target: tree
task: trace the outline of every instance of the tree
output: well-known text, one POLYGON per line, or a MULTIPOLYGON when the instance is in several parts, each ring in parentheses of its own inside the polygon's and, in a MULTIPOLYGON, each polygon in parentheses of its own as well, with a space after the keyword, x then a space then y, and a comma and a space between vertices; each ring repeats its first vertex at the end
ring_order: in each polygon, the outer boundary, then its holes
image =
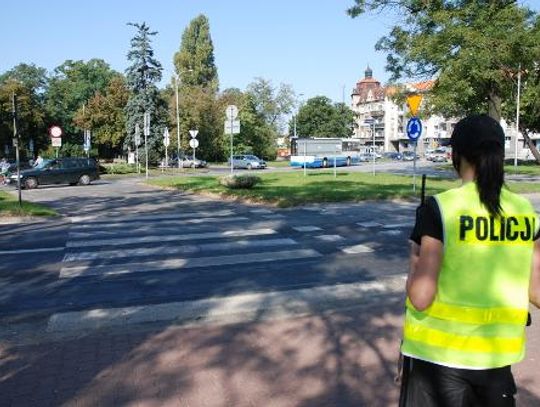
POLYGON ((32 139, 35 151, 44 148, 48 141, 46 133, 46 119, 44 111, 44 95, 47 85, 47 77, 46 70, 31 64, 20 64, 0 76, 0 146, 11 145, 13 132, 12 123, 12 97, 14 93, 17 97, 18 123, 18 131, 24 147, 29 148, 28 143, 32 139))
POLYGON ((437 1, 402 0, 355 0, 355 5, 347 11, 353 17, 372 11, 392 10, 403 18, 377 44, 375 49, 387 52, 387 70, 392 73, 392 81, 404 77, 437 79, 430 98, 435 110, 448 117, 486 111, 498 121, 501 116, 502 102, 511 94, 511 83, 504 71, 510 67, 517 68, 518 64, 525 68, 530 67, 535 63, 531 49, 539 46, 530 35, 535 13, 511 0, 437 1))
MULTIPOLYGON (((126 120, 126 137, 124 143, 124 149, 130 149, 133 143, 136 125, 140 125, 142 138, 144 112, 150 113, 151 121, 150 135, 148 138, 149 160, 154 162, 158 160, 162 147, 163 132, 167 124, 167 110, 165 101, 161 97, 156 84, 162 79, 162 66, 154 56, 154 52, 151 45, 152 37, 158 33, 150 30, 146 23, 139 24, 129 23, 128 25, 135 27, 137 32, 130 42, 131 47, 127 55, 128 60, 132 63, 126 70, 127 83, 130 94, 125 110, 126 120)), ((141 153, 141 160, 145 160, 145 155, 141 153)))
POLYGON ((280 84, 279 88, 275 88, 270 81, 259 77, 247 86, 247 93, 251 94, 255 109, 262 117, 265 123, 274 129, 277 134, 283 132, 283 120, 284 116, 291 113, 295 103, 295 94, 290 85, 284 84, 280 84))
MULTIPOLYGON (((336 137, 345 138, 349 137, 353 134, 354 116, 354 112, 343 103, 333 104, 331 100, 324 96, 318 96, 308 100, 300 109, 297 116, 297 134, 301 137, 336 137)), ((289 125, 290 133, 292 133, 293 126, 289 125)))
MULTIPOLYGON (((268 160, 275 159, 276 153, 276 132, 274 128, 265 121, 265 117, 257 109, 257 105, 252 94, 248 92, 242 92, 238 89, 232 88, 224 91, 220 98, 220 111, 224 111, 227 105, 233 104, 239 107, 239 119, 241 123, 241 128, 240 133, 234 136, 234 153, 243 154, 253 154, 268 160)), ((226 135, 224 140, 224 144, 227 157, 230 155, 230 136, 226 135)))
POLYGON ((112 158, 122 152, 125 136, 125 108, 130 95, 124 78, 120 74, 113 77, 103 93, 98 91, 88 102, 85 106, 81 107, 77 112, 74 119, 75 124, 82 129, 90 129, 92 132, 92 144, 97 145, 100 157, 112 158))
MULTIPOLYGON (((190 128, 198 130, 199 147, 196 152, 198 156, 210 161, 219 161, 224 159, 223 118, 224 114, 217 99, 218 81, 217 68, 214 61, 214 52, 208 19, 204 15, 200 15, 191 21, 183 33, 179 51, 174 56, 175 69, 181 84, 179 91, 180 111, 180 130, 182 137, 181 151, 192 151, 188 145, 190 128)), ((176 126, 176 104, 174 92, 170 92, 169 116, 176 126)), ((170 144, 176 146, 176 140, 170 144)))
POLYGON ((82 139, 81 130, 75 126, 73 120, 77 111, 97 92, 104 92, 110 81, 116 73, 106 62, 100 59, 92 59, 87 62, 68 60, 54 70, 54 74, 50 80, 45 103, 46 109, 51 122, 60 125, 64 130, 65 135, 62 142, 71 142, 75 144, 82 144, 82 139))
POLYGON ((182 76, 182 84, 187 87, 198 86, 204 88, 209 88, 215 92, 219 87, 217 69, 215 63, 213 42, 211 38, 209 22, 207 16, 201 15, 192 20, 189 25, 185 30, 182 37, 180 50, 174 56, 174 63, 177 74, 182 76))

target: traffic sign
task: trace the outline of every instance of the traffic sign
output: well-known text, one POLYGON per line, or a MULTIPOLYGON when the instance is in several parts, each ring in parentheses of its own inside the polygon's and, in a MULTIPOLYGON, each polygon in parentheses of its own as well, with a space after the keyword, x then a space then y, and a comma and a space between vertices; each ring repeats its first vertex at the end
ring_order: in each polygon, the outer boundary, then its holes
POLYGON ((229 105, 226 109, 226 116, 229 121, 232 120, 236 119, 238 115, 238 110, 237 106, 233 105, 229 105))
POLYGON ((418 94, 414 94, 407 97, 407 103, 412 116, 417 116, 417 113, 422 100, 422 95, 418 94))
POLYGON ((48 131, 50 136, 53 138, 58 138, 62 136, 63 135, 63 131, 61 127, 56 125, 54 125, 50 127, 48 131))
POLYGON ((230 135, 231 134, 236 134, 240 133, 240 122, 239 120, 235 120, 231 121, 230 120, 226 120, 224 125, 225 133, 226 134, 230 135))
POLYGON ((192 138, 196 138, 198 134, 198 130, 194 129, 193 130, 189 130, 189 132, 192 138))
POLYGON ((165 128, 163 138, 163 142, 165 147, 168 147, 170 144, 170 140, 168 128, 165 128))
POLYGON ((145 112, 143 117, 144 123, 144 134, 145 136, 149 136, 150 134, 150 114, 149 112, 145 112))
POLYGON ((422 131, 422 124, 420 120, 416 117, 411 117, 408 122, 406 129, 408 138, 412 141, 416 141, 421 135, 422 131))
POLYGON ((140 136, 140 126, 138 122, 135 127, 135 131, 134 140, 136 146, 140 145, 141 141, 140 136))
POLYGON ((189 141, 189 143, 190 147, 194 149, 199 147, 199 141, 196 139, 194 138, 189 141))
POLYGON ((51 139, 53 148, 54 147, 61 147, 62 145, 62 141, 61 137, 52 137, 51 139))

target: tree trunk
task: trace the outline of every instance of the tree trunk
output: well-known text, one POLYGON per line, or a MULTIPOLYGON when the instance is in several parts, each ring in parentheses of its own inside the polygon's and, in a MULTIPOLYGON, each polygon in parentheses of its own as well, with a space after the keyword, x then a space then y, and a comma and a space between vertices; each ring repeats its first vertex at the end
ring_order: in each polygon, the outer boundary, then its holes
POLYGON ((499 94, 493 89, 489 92, 488 99, 488 115, 494 119, 498 122, 500 122, 501 116, 501 98, 499 94))
POLYGON ((522 133, 525 140, 527 144, 538 164, 540 164, 540 153, 536 147, 535 143, 532 140, 529 136, 527 131, 522 129, 522 133))

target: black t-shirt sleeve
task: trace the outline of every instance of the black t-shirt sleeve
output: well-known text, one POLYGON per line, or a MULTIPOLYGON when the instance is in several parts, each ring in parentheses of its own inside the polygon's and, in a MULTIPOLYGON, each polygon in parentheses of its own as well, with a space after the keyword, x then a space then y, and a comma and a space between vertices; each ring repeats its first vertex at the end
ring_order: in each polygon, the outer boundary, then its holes
POLYGON ((410 240, 414 241, 415 243, 420 244, 422 236, 429 236, 443 242, 443 228, 441 214, 437 202, 434 197, 429 197, 424 204, 417 209, 416 216, 416 221, 410 236, 410 240))

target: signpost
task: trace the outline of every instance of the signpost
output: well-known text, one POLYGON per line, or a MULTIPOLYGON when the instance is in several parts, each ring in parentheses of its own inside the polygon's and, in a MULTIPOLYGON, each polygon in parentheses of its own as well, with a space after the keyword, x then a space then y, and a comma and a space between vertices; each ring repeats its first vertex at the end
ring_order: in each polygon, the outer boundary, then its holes
POLYGON ((136 152, 136 159, 137 173, 140 174, 140 165, 138 148, 140 144, 141 140, 140 139, 140 126, 138 122, 135 127, 135 131, 134 140, 136 152))
POLYGON ((240 133, 240 121, 236 120, 238 115, 238 110, 237 106, 233 105, 229 105, 226 109, 226 115, 227 119, 226 119, 224 124, 225 134, 230 134, 230 157, 231 175, 234 171, 233 158, 233 135, 240 133))
POLYGON ((56 148, 56 158, 58 158, 58 155, 59 149, 62 145, 62 139, 63 131, 61 127, 56 125, 52 125, 48 130, 48 132, 51 138, 51 142, 52 146, 56 148))
POLYGON ((165 128, 163 136, 163 143, 165 147, 165 158, 164 162, 165 168, 168 168, 168 147, 170 144, 170 138, 168 128, 165 128))
POLYGON ((417 150, 417 141, 421 135, 422 131, 422 124, 420 120, 416 117, 411 117, 408 122, 406 128, 408 138, 410 139, 414 146, 413 177, 413 192, 416 192, 416 172, 417 150))
POLYGON ((194 129, 193 129, 189 131, 191 138, 191 139, 189 142, 190 147, 193 149, 193 162, 195 162, 196 156, 196 149, 199 145, 199 141, 196 138, 198 134, 198 130, 194 129))
POLYGON ((370 127, 371 127, 372 135, 372 174, 375 175, 375 162, 376 158, 375 153, 375 120, 373 117, 369 117, 364 120, 364 124, 370 127))
POLYGON ((91 134, 90 130, 86 130, 85 129, 83 138, 84 136, 83 148, 87 155, 87 158, 89 158, 89 152, 91 148, 91 134))
POLYGON ((144 125, 143 129, 144 133, 145 155, 145 166, 146 178, 147 180, 149 176, 148 165, 148 148, 147 139, 150 134, 150 114, 149 112, 145 112, 143 117, 144 125))

